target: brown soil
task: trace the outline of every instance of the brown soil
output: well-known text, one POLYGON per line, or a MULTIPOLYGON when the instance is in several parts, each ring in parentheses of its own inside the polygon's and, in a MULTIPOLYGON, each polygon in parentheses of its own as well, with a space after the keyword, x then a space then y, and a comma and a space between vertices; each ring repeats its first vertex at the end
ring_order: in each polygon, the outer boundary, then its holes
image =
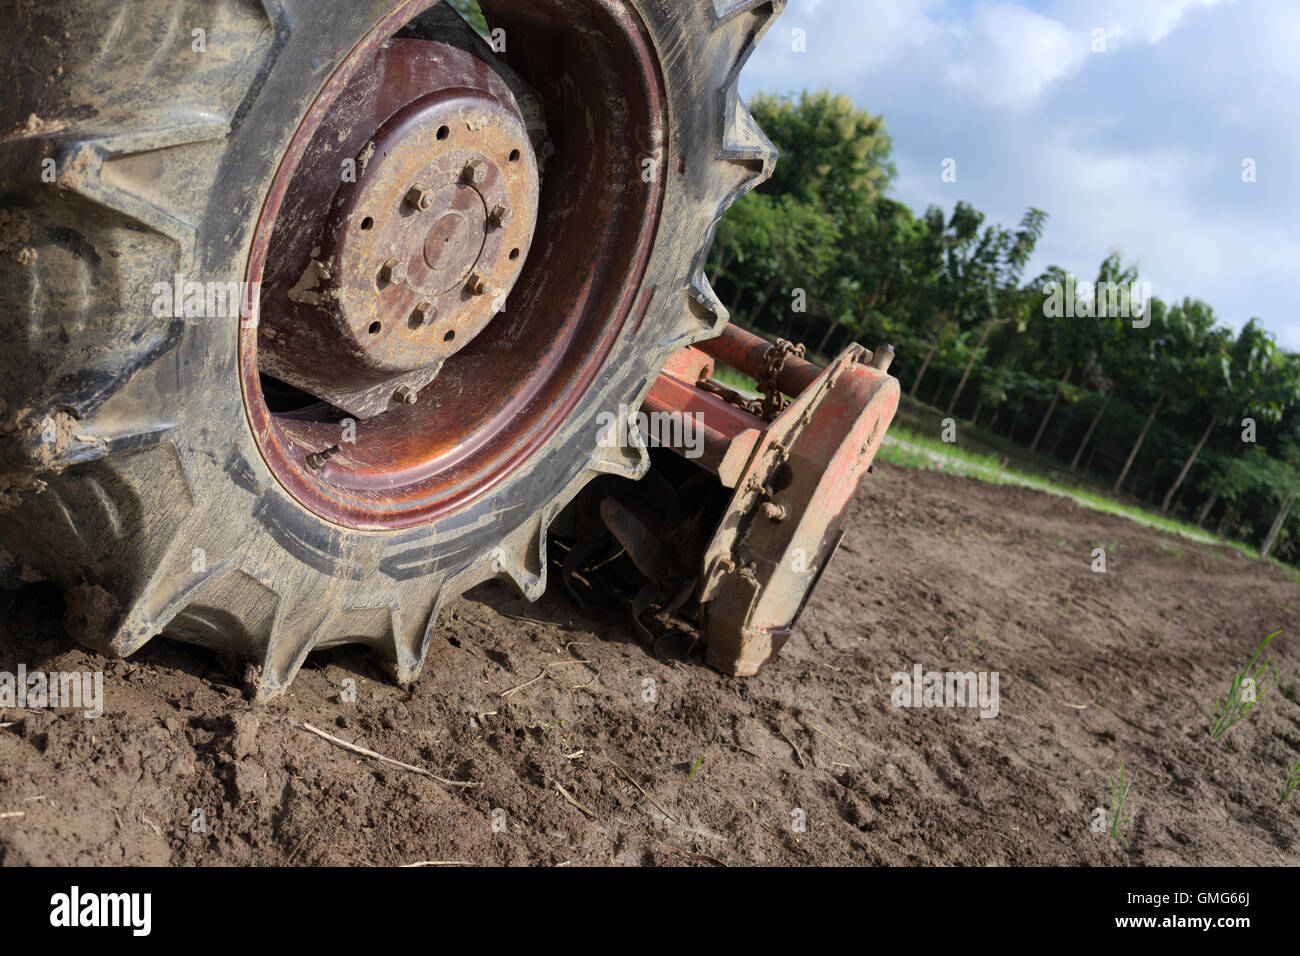
POLYGON ((1295 679, 1300 656, 1300 590, 1291 575, 1226 550, 1194 545, 1036 492, 881 466, 854 503, 845 548, 826 575, 796 637, 758 679, 726 679, 703 666, 688 641, 669 636, 650 648, 636 643, 613 608, 579 612, 559 593, 530 606, 497 587, 484 588, 447 611, 424 676, 410 691, 390 686, 366 656, 346 649, 314 657, 282 701, 256 708, 245 700, 229 667, 198 650, 157 640, 131 661, 111 661, 67 645, 57 601, 38 589, 4 597, 0 670, 104 669, 105 716, 8 710, 0 730, 0 861, 11 864, 389 864, 459 860, 479 864, 1176 864, 1300 863, 1300 794, 1279 805, 1287 767, 1300 758, 1300 707, 1295 679), (894 709, 890 676, 918 663, 928 670, 986 670, 1000 673, 1000 716, 983 721, 970 709, 894 709), (1280 627, 1271 666, 1278 683, 1254 714, 1215 744, 1206 733, 1214 702, 1263 637, 1280 627), (1126 848, 1090 827, 1092 809, 1106 804, 1121 758, 1130 784, 1126 848), (300 728, 303 722, 451 780, 481 784, 462 789, 346 751, 300 728), (1096 546, 1107 548, 1107 573, 1090 570, 1096 546), (356 681, 357 702, 341 702, 348 678, 356 681), (806 832, 794 832, 795 810, 805 813, 806 832))

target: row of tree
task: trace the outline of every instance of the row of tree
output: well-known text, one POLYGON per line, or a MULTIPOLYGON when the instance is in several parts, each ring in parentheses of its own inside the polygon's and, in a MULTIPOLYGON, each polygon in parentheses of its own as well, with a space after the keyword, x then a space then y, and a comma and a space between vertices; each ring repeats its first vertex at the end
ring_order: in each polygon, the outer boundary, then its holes
POLYGON ((1109 253, 1088 282, 1057 266, 1031 278, 1024 274, 1048 219, 1044 211, 1030 207, 1014 230, 990 223, 971 205, 958 201, 950 214, 933 205, 921 216, 884 194, 895 174, 883 122, 842 96, 823 92, 792 97, 760 95, 749 107, 783 154, 772 181, 738 201, 720 225, 711 265, 716 288, 742 321, 772 335, 804 341, 815 355, 830 356, 852 340, 893 342, 900 354, 893 368, 911 396, 1016 441, 1122 493, 1292 560, 1300 557, 1300 509, 1292 510, 1300 484, 1300 356, 1281 349, 1256 318, 1237 332, 1220 323, 1210 306, 1196 299, 1171 304, 1146 292, 1136 267, 1109 253))

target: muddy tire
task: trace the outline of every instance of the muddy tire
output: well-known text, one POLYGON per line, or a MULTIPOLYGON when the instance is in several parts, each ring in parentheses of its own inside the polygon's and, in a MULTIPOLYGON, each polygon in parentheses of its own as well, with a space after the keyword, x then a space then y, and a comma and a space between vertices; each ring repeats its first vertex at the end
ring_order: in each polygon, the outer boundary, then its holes
MULTIPOLYGON (((598 474, 640 477, 647 466, 644 449, 605 447, 595 423, 602 414, 635 411, 671 350, 720 332, 728 317, 703 276, 704 262, 721 212, 770 173, 776 155, 736 96, 738 72, 783 0, 634 0, 554 0, 566 16, 620 17, 621 28, 644 39, 663 138, 617 144, 601 174, 629 195, 655 197, 638 269, 630 271, 608 318, 568 403, 481 486, 448 494, 453 506, 402 511, 378 498, 370 521, 345 508, 336 513, 285 479, 259 437, 244 362, 249 324, 237 318, 157 315, 160 290, 181 278, 216 282, 247 281, 285 165, 305 122, 355 55, 429 15, 428 0, 321 3, 317 0, 138 0, 132 3, 17 0, 0 43, 7 94, 0 113, 0 318, 5 347, 0 395, 0 560, 9 583, 46 578, 65 591, 67 630, 80 641, 110 654, 128 656, 159 634, 248 658, 253 692, 263 698, 283 691, 311 649, 352 642, 368 645, 406 683, 421 670, 441 605, 493 576, 508 578, 530 599, 547 586, 546 532, 552 517, 598 474)), ((522 286, 565 270, 579 276, 619 265, 558 259, 543 240, 563 228, 593 231, 590 222, 565 224, 555 196, 544 200, 522 286)), ((546 85, 527 35, 547 31, 508 2, 483 0, 489 23, 509 23, 506 62, 528 81, 546 85)), ((526 308, 503 314, 507 334, 527 322, 526 308)), ((557 142, 572 128, 564 116, 546 116, 557 142)), ((542 50, 566 42, 555 33, 539 36, 542 50)))

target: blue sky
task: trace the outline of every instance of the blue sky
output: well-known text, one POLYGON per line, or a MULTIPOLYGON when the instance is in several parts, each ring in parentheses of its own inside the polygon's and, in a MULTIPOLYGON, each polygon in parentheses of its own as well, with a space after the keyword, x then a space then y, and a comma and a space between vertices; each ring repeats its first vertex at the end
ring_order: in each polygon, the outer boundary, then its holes
POLYGON ((1091 281, 1103 256, 1118 248, 1162 299, 1202 298, 1233 328, 1257 315, 1285 347, 1300 352, 1300 104, 1300 0, 850 0, 792 0, 744 72, 743 93, 827 87, 850 95, 859 106, 884 116, 899 173, 890 194, 920 212, 931 202, 950 210, 957 199, 966 199, 993 221, 1013 227, 1030 204, 1051 214, 1029 275, 1055 263, 1091 281), (940 181, 944 159, 956 159, 957 182, 940 181), (807 53, 792 50, 795 29, 806 31, 807 53), (1245 159, 1254 160, 1256 182, 1241 181, 1245 159), (1104 32, 1105 50, 1094 53, 1098 29, 1104 32))

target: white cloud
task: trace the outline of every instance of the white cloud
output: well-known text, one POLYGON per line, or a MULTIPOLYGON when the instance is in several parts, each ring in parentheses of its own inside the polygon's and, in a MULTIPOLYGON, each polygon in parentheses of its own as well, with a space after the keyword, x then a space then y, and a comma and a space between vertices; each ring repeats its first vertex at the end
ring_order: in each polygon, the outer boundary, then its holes
POLYGON ((948 66, 947 77, 954 85, 972 88, 991 105, 1019 110, 1032 106, 1052 83, 1076 72, 1089 54, 1088 36, 1072 31, 1059 21, 1033 12, 1011 3, 999 3, 994 5, 981 4, 974 11, 970 32, 965 41, 965 56, 948 66))
POLYGON ((1030 273, 1054 263, 1085 276, 1117 245, 1167 302, 1193 295, 1210 303, 1223 321, 1236 327, 1257 314, 1287 347, 1300 351, 1300 320, 1293 317, 1300 294, 1300 229, 1292 211, 1300 204, 1300 177, 1292 175, 1300 147, 1294 91, 1300 79, 1300 1, 1285 0, 977 0, 972 8, 963 0, 793 0, 746 74, 746 88, 784 91, 825 86, 850 94, 861 107, 886 117, 900 174, 890 193, 920 213, 931 201, 948 210, 961 198, 988 214, 986 222, 1013 225, 1030 204, 1051 214, 1030 273), (1259 182, 1247 185, 1239 179, 1242 156, 1258 159, 1259 182), (942 183, 940 162, 947 156, 959 159, 959 182, 942 183), (809 53, 790 52, 790 29, 808 30, 809 53), (1107 53, 1091 53, 1092 30, 1107 29, 1107 53))
POLYGON ((1163 40, 1181 24, 1188 11, 1194 8, 1207 8, 1235 0, 1064 0, 1055 7, 1058 17, 1080 29, 1100 28, 1106 30, 1107 48, 1130 41, 1148 44, 1156 44, 1163 40))
POLYGON ((879 72, 930 41, 938 29, 930 14, 940 6, 940 0, 792 0, 756 53, 744 73, 748 88, 784 89, 826 86, 845 88, 862 75, 879 72), (797 28, 806 32, 806 53, 792 50, 792 33, 797 28))

